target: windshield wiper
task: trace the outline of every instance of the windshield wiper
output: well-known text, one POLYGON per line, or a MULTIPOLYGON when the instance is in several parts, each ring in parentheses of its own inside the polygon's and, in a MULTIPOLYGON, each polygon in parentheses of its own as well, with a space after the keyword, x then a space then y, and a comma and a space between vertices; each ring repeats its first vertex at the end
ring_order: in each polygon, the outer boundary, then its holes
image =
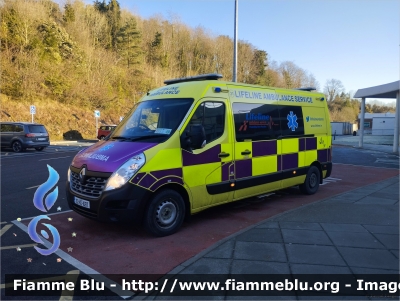
POLYGON ((157 134, 153 135, 150 135, 140 136, 128 138, 125 139, 131 141, 136 141, 141 140, 154 138, 163 137, 168 137, 168 135, 162 134, 157 134))
POLYGON ((156 135, 152 135, 138 136, 133 137, 115 136, 109 138, 111 139, 115 139, 125 141, 135 141, 147 139, 162 137, 166 137, 169 135, 161 134, 154 134, 156 135))
POLYGON ((129 137, 119 136, 113 136, 109 138, 114 139, 123 139, 121 140, 131 139, 129 137))

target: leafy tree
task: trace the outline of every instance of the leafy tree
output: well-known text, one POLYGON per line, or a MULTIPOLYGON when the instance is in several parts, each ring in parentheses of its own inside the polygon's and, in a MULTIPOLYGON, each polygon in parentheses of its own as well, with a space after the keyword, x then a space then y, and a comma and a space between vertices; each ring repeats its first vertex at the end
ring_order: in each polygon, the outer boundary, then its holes
POLYGON ((73 6, 69 3, 67 3, 64 7, 64 14, 63 19, 66 23, 70 23, 75 21, 75 12, 73 6))
POLYGON ((252 62, 252 63, 254 67, 254 74, 252 78, 252 82, 256 84, 264 84, 266 80, 266 73, 267 75, 266 68, 268 67, 267 58, 267 52, 263 50, 255 50, 254 52, 254 56, 252 62))
POLYGON ((23 33, 24 31, 24 27, 21 19, 17 12, 14 8, 12 8, 2 14, 2 34, 0 38, 2 48, 5 47, 12 50, 17 51, 22 51, 25 44, 26 40, 23 33))
POLYGON ((162 41, 162 34, 157 31, 155 35, 154 40, 151 41, 149 47, 148 57, 148 61, 151 65, 155 66, 161 64, 162 57, 161 53, 162 41))
POLYGON ((141 40, 141 36, 140 32, 137 28, 137 24, 135 18, 132 17, 127 21, 123 27, 122 26, 116 36, 116 42, 115 47, 120 58, 126 62, 128 68, 140 62, 141 52, 140 44, 141 40))
POLYGON ((93 5, 95 9, 101 13, 106 13, 108 9, 107 7, 107 3, 106 5, 105 0, 102 1, 96 0, 93 5))
POLYGON ((115 47, 117 38, 117 34, 118 36, 121 25, 121 10, 118 1, 114 0, 110 0, 108 4, 105 3, 105 0, 101 1, 97 0, 94 3, 94 8, 99 12, 107 17, 107 22, 111 31, 109 33, 111 37, 111 45, 114 49, 115 47))
POLYGON ((46 22, 38 26, 38 31, 42 39, 41 41, 42 51, 46 58, 53 60, 59 63, 63 59, 67 59, 73 57, 75 45, 74 45, 65 29, 54 22, 46 22))
POLYGON ((109 4, 107 6, 107 14, 108 22, 110 27, 112 40, 112 46, 115 47, 117 39, 117 37, 119 34, 121 19, 121 12, 119 3, 115 0, 110 0, 109 4))

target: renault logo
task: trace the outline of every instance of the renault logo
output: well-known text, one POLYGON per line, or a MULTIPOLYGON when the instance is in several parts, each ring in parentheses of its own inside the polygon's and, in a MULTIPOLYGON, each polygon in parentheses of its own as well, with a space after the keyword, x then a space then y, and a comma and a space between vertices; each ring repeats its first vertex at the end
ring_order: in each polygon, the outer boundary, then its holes
POLYGON ((79 174, 79 178, 81 183, 83 184, 85 182, 86 174, 86 168, 82 168, 82 169, 79 174))

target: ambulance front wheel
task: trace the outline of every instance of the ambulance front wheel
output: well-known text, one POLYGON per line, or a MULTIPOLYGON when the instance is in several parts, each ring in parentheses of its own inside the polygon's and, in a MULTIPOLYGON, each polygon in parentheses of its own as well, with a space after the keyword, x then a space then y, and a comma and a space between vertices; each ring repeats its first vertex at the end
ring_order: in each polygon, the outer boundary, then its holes
POLYGON ((299 185, 300 191, 305 194, 310 195, 315 194, 317 191, 319 187, 320 179, 320 173, 319 169, 315 166, 311 166, 308 172, 305 180, 303 184, 299 185))
POLYGON ((145 214, 144 225, 148 232, 157 236, 167 236, 176 232, 182 224, 185 216, 185 204, 181 195, 174 190, 166 189, 155 195, 150 201, 145 214))

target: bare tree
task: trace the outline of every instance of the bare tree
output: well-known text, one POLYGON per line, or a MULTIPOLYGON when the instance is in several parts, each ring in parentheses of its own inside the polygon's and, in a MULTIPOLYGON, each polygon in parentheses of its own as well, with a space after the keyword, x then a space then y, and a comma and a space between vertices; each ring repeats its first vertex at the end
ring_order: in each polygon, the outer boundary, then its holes
POLYGON ((331 79, 327 80, 324 88, 324 92, 327 97, 328 101, 328 102, 332 102, 335 98, 335 97, 340 95, 341 93, 345 91, 344 87, 341 81, 336 79, 331 79))

